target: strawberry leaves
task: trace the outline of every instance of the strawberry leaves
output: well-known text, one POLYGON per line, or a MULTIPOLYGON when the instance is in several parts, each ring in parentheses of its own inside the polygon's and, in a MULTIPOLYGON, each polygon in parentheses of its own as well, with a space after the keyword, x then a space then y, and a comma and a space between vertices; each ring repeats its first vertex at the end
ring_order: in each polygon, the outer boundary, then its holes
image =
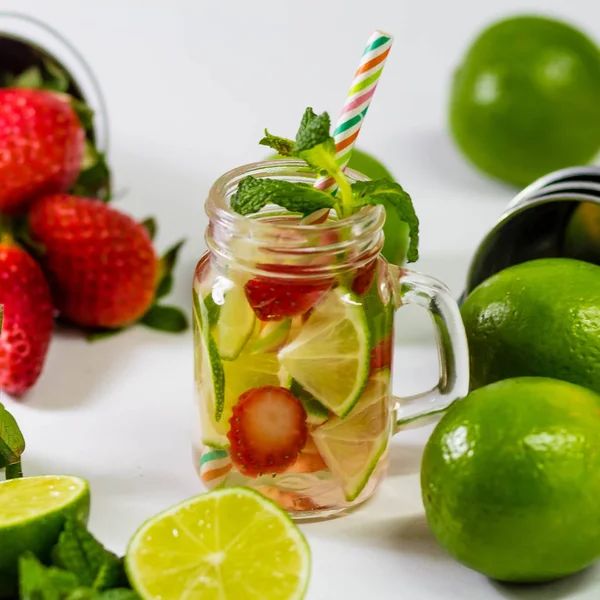
MULTIPOLYGON (((182 310, 174 306, 160 305, 155 303, 151 307, 140 320, 140 323, 151 329, 171 333, 180 333, 186 330, 189 326, 187 317, 182 310)), ((155 302, 168 295, 171 291, 173 286, 173 271, 176 265, 180 251, 186 240, 181 240, 165 252, 160 261, 159 266, 159 270, 158 281, 155 294, 155 302)), ((153 229, 153 233, 156 233, 156 223, 148 223, 149 219, 145 221, 147 229, 153 229)))

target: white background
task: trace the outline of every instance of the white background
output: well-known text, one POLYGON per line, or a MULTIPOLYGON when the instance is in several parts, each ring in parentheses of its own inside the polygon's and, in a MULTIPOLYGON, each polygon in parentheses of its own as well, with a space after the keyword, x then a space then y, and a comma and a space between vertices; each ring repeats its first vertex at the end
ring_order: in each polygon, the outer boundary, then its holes
MULTIPOLYGON (((102 0, 0 0, 0 8, 31 14, 62 32, 84 56, 100 81, 108 103, 111 135, 110 156, 118 189, 127 191, 118 205, 138 217, 155 214, 161 226, 158 244, 162 248, 181 237, 187 237, 173 300, 188 309, 192 270, 204 247, 204 201, 208 187, 224 170, 265 156, 257 143, 263 128, 291 136, 306 105, 335 114, 342 103, 362 48, 371 30, 378 27, 395 35, 395 42, 358 145, 382 157, 415 201, 422 228, 420 269, 444 280, 458 297, 472 250, 516 191, 477 174, 460 158, 446 134, 446 107, 451 74, 472 37, 491 20, 517 12, 540 12, 567 18, 600 40, 600 4, 595 0, 484 1, 480 0, 303 0, 235 0, 102 0)), ((130 535, 146 517, 201 490, 190 462, 188 424, 192 387, 192 336, 173 337, 136 329, 117 338, 92 345, 63 335, 54 339, 44 374, 25 403, 6 402, 22 424, 28 443, 25 465, 27 473, 73 473, 90 479, 93 491, 92 529, 116 551, 122 552, 130 535)), ((599 571, 593 569, 552 586, 524 588, 497 585, 453 562, 433 540, 424 521, 418 483, 419 460, 428 431, 402 433, 394 442, 391 475, 373 502, 349 518, 304 527, 313 551, 314 569, 308 600, 351 600, 378 599, 595 598, 600 594, 599 571)), ((426 317, 401 319, 395 388, 405 394, 421 390, 436 380, 435 354, 426 317)))

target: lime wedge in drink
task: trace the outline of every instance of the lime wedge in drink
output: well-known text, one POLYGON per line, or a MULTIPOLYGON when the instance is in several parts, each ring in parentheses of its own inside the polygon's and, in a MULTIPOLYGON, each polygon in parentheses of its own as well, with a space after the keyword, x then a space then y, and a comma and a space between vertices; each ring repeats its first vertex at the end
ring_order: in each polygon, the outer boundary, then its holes
POLYGON ((315 306, 295 339, 279 352, 279 360, 288 373, 309 393, 338 416, 343 417, 349 413, 358 400, 367 379, 369 367, 369 332, 360 300, 352 293, 342 288, 336 288, 315 306))
POLYGON ((238 356, 253 333, 256 319, 254 312, 247 302, 243 288, 235 285, 224 293, 224 303, 220 308, 218 319, 212 331, 221 358, 225 360, 235 360, 238 356))
POLYGON ((330 416, 329 410, 309 393, 296 381, 292 379, 290 386, 290 391, 294 396, 300 400, 306 412, 307 416, 306 422, 310 425, 319 425, 325 422, 330 416))
POLYGON ((44 561, 48 560, 52 548, 56 543, 67 518, 72 518, 87 521, 90 503, 90 495, 88 483, 82 479, 66 476, 40 476, 15 479, 0 482, 0 597, 16 597, 16 591, 19 556, 28 550, 44 561))
POLYGON ((280 321, 266 322, 256 337, 250 344, 249 351, 253 353, 268 352, 274 352, 279 350, 285 343, 289 337, 292 326, 292 319, 287 318, 280 321))
POLYGON ((257 492, 246 488, 232 487, 218 490, 192 498, 147 521, 134 535, 127 550, 125 562, 130 582, 143 600, 179 600, 197 598, 208 600, 244 599, 279 600, 301 600, 305 595, 310 573, 310 551, 304 536, 283 510, 257 492))
POLYGON ((199 372, 199 377, 202 385, 203 401, 213 408, 209 409, 215 421, 220 421, 223 415, 224 399, 224 376, 223 367, 216 344, 210 331, 208 313, 206 305, 194 288, 193 293, 194 327, 196 332, 195 343, 200 345, 200 351, 196 353, 199 363, 196 368, 199 372))
POLYGON ((334 417, 316 429, 312 433, 315 444, 330 470, 340 479, 346 499, 350 501, 355 500, 364 488, 387 446, 391 431, 389 381, 389 372, 383 371, 368 381, 360 400, 345 419, 334 417))

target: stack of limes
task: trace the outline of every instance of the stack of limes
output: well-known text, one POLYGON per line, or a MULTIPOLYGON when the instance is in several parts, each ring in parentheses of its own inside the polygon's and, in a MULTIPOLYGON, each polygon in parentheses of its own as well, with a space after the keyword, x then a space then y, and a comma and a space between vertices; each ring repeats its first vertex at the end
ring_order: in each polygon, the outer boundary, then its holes
POLYGON ((461 309, 471 353, 471 394, 455 404, 443 418, 427 444, 422 467, 422 489, 428 520, 435 535, 454 557, 482 573, 501 580, 526 582, 545 581, 571 574, 583 568, 600 556, 600 512, 596 500, 600 492, 600 456, 598 442, 600 431, 600 266, 567 258, 537 260, 504 269, 477 287, 466 299, 461 309))

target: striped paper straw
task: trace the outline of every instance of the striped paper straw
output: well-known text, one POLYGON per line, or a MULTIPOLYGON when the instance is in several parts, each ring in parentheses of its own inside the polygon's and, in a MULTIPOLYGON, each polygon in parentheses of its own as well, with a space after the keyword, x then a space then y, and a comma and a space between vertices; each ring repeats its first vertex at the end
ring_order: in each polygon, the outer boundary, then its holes
MULTIPOLYGON (((349 161, 351 153, 372 99, 392 44, 393 38, 389 34, 376 30, 370 36, 360 62, 336 125, 333 135, 336 146, 336 160, 341 169, 345 169, 349 161)), ((315 183, 316 188, 333 192, 337 186, 331 177, 321 177, 315 183)))
POLYGON ((232 463, 227 450, 216 449, 208 447, 204 447, 200 461, 200 475, 201 479, 208 489, 211 490, 216 488, 223 484, 232 468, 232 463))

